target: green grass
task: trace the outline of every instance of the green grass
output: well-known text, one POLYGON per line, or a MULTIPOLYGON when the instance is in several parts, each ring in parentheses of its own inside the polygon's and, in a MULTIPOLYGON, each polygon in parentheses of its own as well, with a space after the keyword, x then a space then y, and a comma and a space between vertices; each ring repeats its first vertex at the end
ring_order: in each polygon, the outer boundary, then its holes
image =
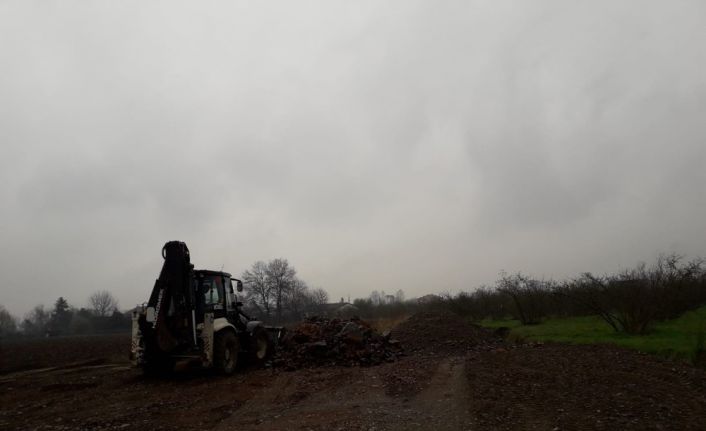
POLYGON ((479 322, 483 327, 495 328, 504 326, 511 328, 510 337, 524 339, 532 341, 551 341, 582 344, 610 343, 644 352, 671 358, 694 361, 699 350, 704 351, 704 335, 706 331, 706 306, 685 314, 674 320, 655 323, 649 334, 637 336, 617 333, 606 323, 597 316, 591 316, 549 319, 537 325, 522 326, 517 320, 486 320, 479 322))

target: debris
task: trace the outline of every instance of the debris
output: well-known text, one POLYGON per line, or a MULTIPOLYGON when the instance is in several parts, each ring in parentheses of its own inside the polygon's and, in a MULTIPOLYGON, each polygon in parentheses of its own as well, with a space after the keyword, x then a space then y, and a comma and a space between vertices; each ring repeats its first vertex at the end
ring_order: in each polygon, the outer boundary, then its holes
POLYGON ((386 362, 394 361, 403 354, 400 343, 380 335, 366 322, 356 317, 349 319, 331 319, 320 317, 311 317, 290 330, 282 341, 280 345, 274 361, 274 366, 281 366, 288 370, 326 365, 361 366, 377 365, 386 362))
POLYGON ((364 338, 363 332, 358 324, 351 321, 345 324, 345 325, 337 335, 339 337, 345 338, 347 340, 355 343, 359 343, 363 342, 364 338))

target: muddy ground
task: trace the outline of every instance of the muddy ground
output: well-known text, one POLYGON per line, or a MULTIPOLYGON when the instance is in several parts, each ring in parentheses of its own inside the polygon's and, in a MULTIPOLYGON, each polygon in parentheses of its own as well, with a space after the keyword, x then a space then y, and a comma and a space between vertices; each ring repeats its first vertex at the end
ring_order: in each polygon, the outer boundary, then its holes
POLYGON ((98 361, 118 363, 126 361, 129 354, 130 344, 130 334, 104 334, 102 335, 92 335, 61 337, 0 340, 0 375, 11 372, 57 366, 64 366, 89 361, 98 361))
MULTIPOLYGON (((115 430, 135 428, 165 430, 409 430, 583 430, 587 429, 664 430, 706 430, 706 371, 694 367, 612 347, 547 344, 514 345, 503 342, 482 329, 468 325, 451 315, 426 314, 411 318, 392 331, 406 347, 407 355, 395 362, 369 367, 319 367, 289 371, 281 369, 245 369, 231 377, 214 376, 207 372, 185 371, 166 379, 145 379, 140 372, 110 358, 85 357, 86 363, 64 363, 58 367, 8 372, 0 375, 0 430, 115 430)), ((1 354, 14 354, 6 345, 1 354)))

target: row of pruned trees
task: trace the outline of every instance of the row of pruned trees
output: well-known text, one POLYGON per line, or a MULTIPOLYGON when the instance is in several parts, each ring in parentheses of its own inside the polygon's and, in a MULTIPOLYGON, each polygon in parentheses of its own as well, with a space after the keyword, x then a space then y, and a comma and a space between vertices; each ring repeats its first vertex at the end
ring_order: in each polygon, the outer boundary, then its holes
POLYGON ((86 334, 98 332, 106 332, 129 329, 130 313, 121 313, 118 309, 118 303, 111 293, 106 291, 98 291, 88 298, 89 308, 78 308, 71 306, 65 298, 59 297, 54 303, 53 307, 48 309, 42 304, 36 306, 20 319, 13 316, 0 304, 0 335, 5 337, 15 335, 38 336, 53 335, 86 334))
POLYGON ((416 301, 406 301, 404 291, 400 289, 393 294, 388 294, 383 290, 373 290, 367 298, 357 298, 352 302, 361 317, 368 318, 384 318, 401 316, 411 314, 417 310, 416 301))
POLYGON ((400 289, 393 294, 388 294, 383 290, 379 291, 377 290, 373 290, 368 298, 371 303, 376 306, 381 305, 387 305, 397 303, 403 303, 405 300, 405 296, 404 291, 400 289))
POLYGON ((321 307, 328 303, 328 293, 322 288, 310 288, 306 282, 297 277, 296 269, 285 259, 277 258, 268 262, 258 261, 242 274, 242 279, 245 285, 246 308, 254 311, 266 318, 280 321, 300 319, 305 313, 315 313, 321 310, 321 307))
POLYGON ((633 268, 616 273, 601 276, 585 273, 566 281, 559 282, 554 280, 536 279, 520 273, 514 274, 502 273, 494 287, 483 287, 472 292, 462 292, 457 295, 442 295, 432 306, 443 307, 478 320, 510 317, 520 320, 522 324, 535 324, 549 316, 599 315, 615 331, 636 334, 646 333, 654 322, 675 317, 687 311, 706 304, 706 266, 703 259, 685 260, 681 255, 661 255, 653 265, 640 264, 633 268))

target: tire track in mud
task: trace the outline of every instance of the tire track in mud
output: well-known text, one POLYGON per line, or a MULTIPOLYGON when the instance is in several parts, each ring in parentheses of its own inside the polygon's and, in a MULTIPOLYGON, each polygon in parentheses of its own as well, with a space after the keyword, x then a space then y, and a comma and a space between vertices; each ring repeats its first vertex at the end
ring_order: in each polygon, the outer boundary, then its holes
POLYGON ((354 367, 356 368, 322 368, 301 370, 277 374, 256 390, 252 397, 235 413, 218 424, 215 430, 290 430, 299 429, 312 430, 361 429, 367 412, 377 408, 386 401, 382 385, 374 369, 354 367))
POLYGON ((472 430, 472 418, 469 411, 469 404, 470 392, 465 377, 465 358, 461 356, 454 356, 441 359, 434 373, 425 388, 415 396, 407 401, 403 399, 398 411, 406 412, 400 421, 382 429, 394 431, 400 430, 425 430, 432 429, 441 431, 472 430))
POLYGON ((258 389, 248 401, 232 415, 218 423, 215 430, 341 430, 389 431, 406 430, 471 430, 471 417, 468 410, 470 394, 465 376, 465 358, 461 356, 428 359, 438 361, 430 366, 431 375, 421 391, 414 394, 388 395, 381 375, 392 370, 397 364, 384 365, 382 370, 378 368, 319 369, 280 374, 258 389))

